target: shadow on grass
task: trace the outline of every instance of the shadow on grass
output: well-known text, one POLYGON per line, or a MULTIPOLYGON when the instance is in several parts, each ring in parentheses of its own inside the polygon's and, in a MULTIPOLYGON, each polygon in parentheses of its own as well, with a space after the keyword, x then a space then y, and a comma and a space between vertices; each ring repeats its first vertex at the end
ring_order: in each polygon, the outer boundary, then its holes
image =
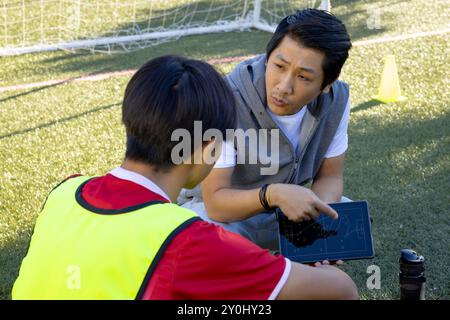
POLYGON ((70 72, 79 72, 83 73, 94 72, 99 72, 99 69, 109 72, 119 71, 131 69, 136 69, 148 60, 162 55, 171 54, 187 56, 193 58, 206 60, 210 58, 223 57, 244 56, 264 52, 265 43, 269 40, 270 34, 259 31, 255 31, 251 33, 247 32, 240 33, 234 32, 231 37, 230 34, 210 34, 198 36, 188 36, 175 41, 160 44, 156 46, 146 48, 126 53, 106 54, 94 54, 87 52, 82 55, 77 54, 74 58, 61 55, 43 60, 42 63, 49 66, 56 64, 52 69, 57 72, 65 73, 70 72), (65 59, 64 64, 58 64, 60 58, 65 59))
POLYGON ((384 103, 380 101, 375 99, 371 99, 371 100, 364 102, 356 106, 351 109, 351 112, 357 112, 367 110, 373 107, 383 104, 384 103))
MULTIPOLYGON (((12 95, 5 98, 0 99, 0 103, 15 99, 21 97, 26 96, 30 94, 38 92, 46 89, 54 87, 70 82, 69 80, 64 80, 50 85, 46 85, 39 87, 17 94, 12 95)), ((74 77, 77 78, 79 77, 74 77)))
POLYGON ((99 111, 109 109, 121 105, 121 103, 114 103, 116 104, 111 104, 103 106, 98 107, 84 112, 67 117, 51 121, 37 126, 16 131, 0 136, 0 140, 19 135, 27 133, 40 129, 49 127, 53 125, 62 123, 76 119, 99 111))
MULTIPOLYGON (((73 77, 59 81, 56 82, 48 85, 44 85, 30 90, 9 96, 5 98, 0 99, 0 103, 8 101, 17 98, 21 97, 47 89, 55 87, 72 82, 73 81, 81 78, 85 76, 89 76, 93 74, 92 73, 87 75, 82 75, 73 77)), ((99 70, 99 73, 106 71, 104 70, 99 70)))
POLYGON ((0 264, 2 267, 2 271, 0 274, 0 300, 11 300, 11 293, 14 282, 18 276, 20 267, 23 259, 26 255, 28 250, 32 232, 32 230, 22 230, 15 239, 8 242, 0 250, 0 264))

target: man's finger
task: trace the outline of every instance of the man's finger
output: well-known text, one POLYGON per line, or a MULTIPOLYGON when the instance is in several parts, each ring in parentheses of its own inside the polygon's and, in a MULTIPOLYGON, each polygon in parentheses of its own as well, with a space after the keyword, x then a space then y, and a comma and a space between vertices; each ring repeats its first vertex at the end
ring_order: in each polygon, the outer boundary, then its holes
POLYGON ((345 263, 341 260, 334 261, 330 261, 326 260, 328 261, 330 265, 341 266, 345 263))
POLYGON ((304 221, 305 221, 306 216, 305 215, 301 215, 301 216, 288 217, 289 220, 296 223, 300 223, 304 221))
POLYGON ((318 219, 320 215, 320 213, 315 206, 311 206, 309 210, 308 215, 313 219, 318 219))
POLYGON ((318 199, 315 204, 315 205, 319 212, 323 213, 334 219, 336 219, 338 218, 338 214, 335 210, 325 203, 319 199, 318 199))

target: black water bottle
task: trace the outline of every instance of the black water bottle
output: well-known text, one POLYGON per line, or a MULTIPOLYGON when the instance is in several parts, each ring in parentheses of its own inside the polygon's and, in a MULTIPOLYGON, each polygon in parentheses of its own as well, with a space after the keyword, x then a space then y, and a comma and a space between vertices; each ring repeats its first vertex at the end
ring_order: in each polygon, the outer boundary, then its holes
POLYGON ((425 300, 425 282, 426 280, 424 274, 424 256, 418 256, 416 252, 410 249, 402 249, 401 252, 401 256, 399 260, 400 266, 399 281, 400 279, 400 300, 425 300))

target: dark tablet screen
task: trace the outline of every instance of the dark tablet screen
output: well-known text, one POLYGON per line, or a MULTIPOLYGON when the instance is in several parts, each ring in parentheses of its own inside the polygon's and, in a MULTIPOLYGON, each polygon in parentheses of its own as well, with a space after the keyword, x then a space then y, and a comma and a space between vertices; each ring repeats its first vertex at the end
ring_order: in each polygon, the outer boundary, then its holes
POLYGON ((373 258, 374 254, 371 232, 370 220, 366 201, 353 202, 330 204, 330 206, 338 212, 339 218, 334 220, 323 214, 315 221, 304 221, 299 223, 295 223, 291 221, 278 210, 278 216, 280 243, 280 250, 282 255, 293 261, 305 263, 322 261, 327 259, 331 261, 340 260, 347 260, 373 258))

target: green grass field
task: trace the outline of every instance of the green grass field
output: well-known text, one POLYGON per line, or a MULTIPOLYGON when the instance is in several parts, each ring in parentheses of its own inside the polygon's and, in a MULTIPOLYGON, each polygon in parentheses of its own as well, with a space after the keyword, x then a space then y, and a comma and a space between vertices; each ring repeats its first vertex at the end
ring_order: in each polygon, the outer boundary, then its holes
MULTIPOLYGON (((368 200, 372 217, 376 259, 348 262, 343 268, 356 280, 362 299, 398 299, 398 259, 401 248, 413 248, 426 257, 427 299, 450 299, 450 195, 450 108, 448 63, 449 57, 448 34, 436 36, 354 47, 341 77, 351 85, 352 110, 349 131, 349 147, 346 165, 345 195, 351 198, 368 200), (397 103, 381 104, 371 98, 377 91, 383 59, 386 54, 395 54, 403 94, 408 100, 397 103), (381 290, 366 289, 367 267, 373 264, 381 267, 381 290)), ((98 175, 120 164, 124 154, 124 131, 120 122, 120 104, 128 75, 95 82, 81 82, 0 93, 0 299, 9 299, 11 288, 26 250, 35 220, 48 192, 63 178, 74 173, 98 175)), ((261 53, 270 35, 264 32, 254 31, 189 37, 132 53, 112 55, 77 52, 54 52, 0 58, 0 87, 18 84, 83 75, 93 72, 115 71, 136 68, 149 58, 168 53, 178 53, 201 59, 207 59, 261 53)), ((344 21, 355 40, 446 28, 449 5, 444 1, 363 1, 332 1, 334 13, 344 21), (381 30, 370 30, 364 26, 368 7, 375 4, 382 8, 381 30)), ((229 72, 235 64, 217 66, 224 73, 229 72)))

